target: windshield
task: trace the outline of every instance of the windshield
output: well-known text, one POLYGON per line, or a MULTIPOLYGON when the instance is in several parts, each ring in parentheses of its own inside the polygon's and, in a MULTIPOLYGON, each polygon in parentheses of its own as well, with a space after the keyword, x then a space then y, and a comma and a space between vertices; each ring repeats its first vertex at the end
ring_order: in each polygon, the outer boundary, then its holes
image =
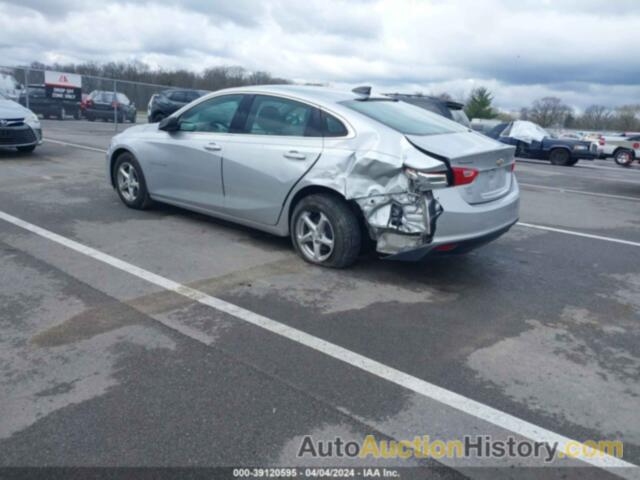
POLYGON ((461 132, 468 130, 462 126, 448 119, 413 105, 403 102, 388 100, 369 100, 365 101, 351 100, 342 103, 346 106, 379 122, 401 133, 408 135, 431 135, 461 132))

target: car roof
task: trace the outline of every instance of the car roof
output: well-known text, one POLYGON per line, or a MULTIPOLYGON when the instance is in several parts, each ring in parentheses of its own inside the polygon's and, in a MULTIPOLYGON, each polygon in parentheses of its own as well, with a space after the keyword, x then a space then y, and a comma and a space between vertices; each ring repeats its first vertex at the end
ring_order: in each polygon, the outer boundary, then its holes
MULTIPOLYGON (((354 100, 362 97, 351 91, 326 87, 294 85, 261 85, 259 86, 252 86, 231 88, 214 92, 216 95, 222 93, 258 93, 291 96, 310 103, 335 105, 343 101, 354 100)), ((376 99, 391 100, 389 97, 371 95, 370 99, 376 99)))

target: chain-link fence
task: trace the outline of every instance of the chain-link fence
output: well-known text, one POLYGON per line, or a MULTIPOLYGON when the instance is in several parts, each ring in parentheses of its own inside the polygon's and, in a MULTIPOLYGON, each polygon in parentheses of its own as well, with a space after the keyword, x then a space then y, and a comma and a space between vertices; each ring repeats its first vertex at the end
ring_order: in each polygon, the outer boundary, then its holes
MULTIPOLYGON (((169 114, 171 109, 187 103, 193 99, 195 94, 189 97, 188 92, 173 95, 175 100, 163 96, 164 108, 156 107, 152 100, 165 90, 181 90, 181 86, 161 85, 87 75, 48 71, 36 68, 0 66, 0 94, 25 106, 43 118, 54 118, 60 120, 78 120, 94 122, 112 122, 116 132, 125 124, 141 122, 157 121, 169 114)), ((198 90, 198 94, 205 93, 198 90)))

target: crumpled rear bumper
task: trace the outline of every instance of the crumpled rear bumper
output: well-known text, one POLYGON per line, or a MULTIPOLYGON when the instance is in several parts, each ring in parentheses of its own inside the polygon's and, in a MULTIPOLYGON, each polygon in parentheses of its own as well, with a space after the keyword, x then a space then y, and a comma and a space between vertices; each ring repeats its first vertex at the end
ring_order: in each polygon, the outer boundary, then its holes
POLYGON ((519 188, 514 176, 509 192, 504 196, 494 201, 478 204, 469 204, 463 198, 460 191, 461 187, 452 187, 434 191, 433 200, 438 203, 439 210, 430 227, 421 232, 416 228, 414 232, 385 229, 376 229, 377 251, 390 259, 407 260, 418 260, 428 255, 450 253, 463 253, 495 239, 506 232, 519 218, 519 188))
POLYGON ((433 257, 437 256, 463 254, 482 246, 498 238, 507 232, 517 222, 517 218, 514 222, 509 225, 488 233, 452 244, 431 244, 384 257, 385 259, 403 261, 418 261, 423 260, 428 257, 433 257))

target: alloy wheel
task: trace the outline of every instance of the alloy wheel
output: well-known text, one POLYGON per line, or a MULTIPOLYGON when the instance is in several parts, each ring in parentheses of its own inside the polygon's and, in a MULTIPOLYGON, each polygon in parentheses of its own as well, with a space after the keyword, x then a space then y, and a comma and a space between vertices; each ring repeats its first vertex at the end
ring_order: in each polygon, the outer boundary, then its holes
POLYGON ((323 212, 305 210, 299 216, 296 223, 296 238, 301 251, 310 260, 316 263, 320 263, 328 259, 333 254, 335 239, 333 226, 327 216, 323 212))
POLYGON ((123 198, 128 202, 134 202, 137 198, 139 194, 139 183, 138 174, 135 167, 130 162, 124 162, 118 167, 117 180, 118 188, 123 198))

